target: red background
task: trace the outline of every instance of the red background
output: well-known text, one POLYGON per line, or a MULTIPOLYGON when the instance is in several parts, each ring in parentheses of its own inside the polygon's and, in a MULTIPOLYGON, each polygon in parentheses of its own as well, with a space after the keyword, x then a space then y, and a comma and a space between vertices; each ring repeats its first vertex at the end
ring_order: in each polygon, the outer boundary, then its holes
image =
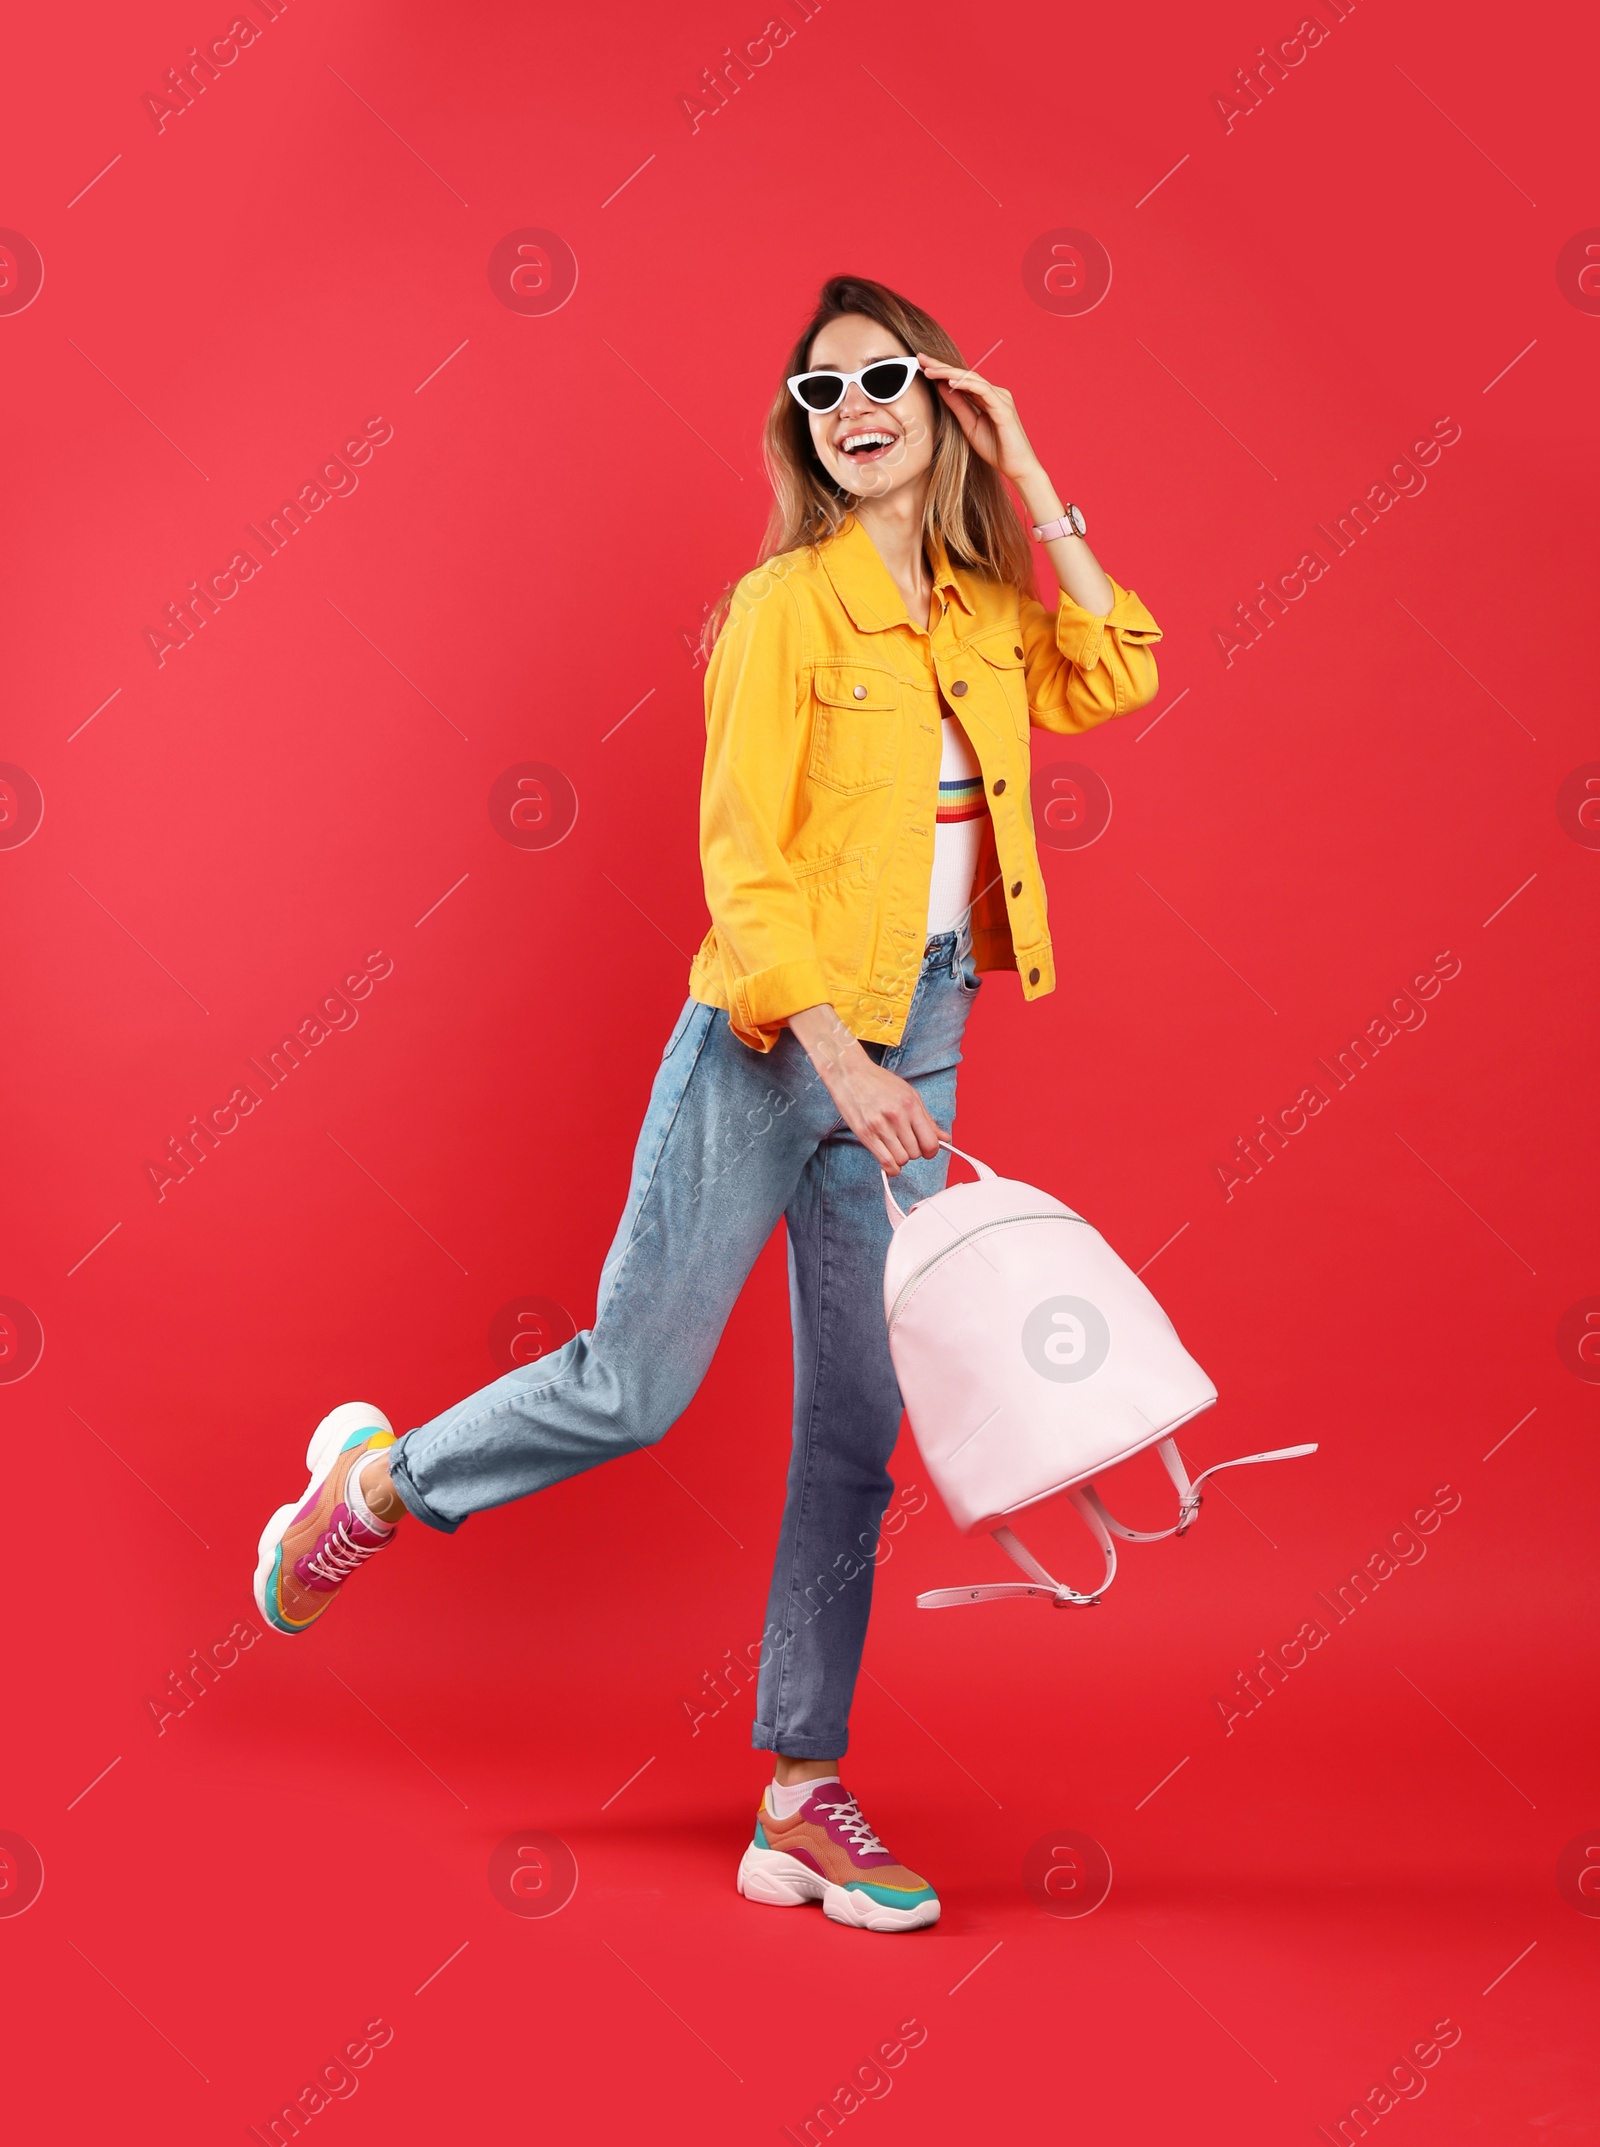
MULTIPOLYGON (((43 1895, 0 1929, 9 2114, 30 2138, 237 2139, 378 2016, 396 2031, 317 2138, 778 2138, 912 2017, 929 2033, 849 2136, 970 2141, 1023 2125, 1127 2141, 1312 2139, 1446 2017, 1463 2032, 1389 2130, 1417 2141, 1591 2138, 1596 1922, 1561 1894, 1557 1855, 1594 1823, 1595 1394, 1557 1323, 1594 1292, 1593 852, 1557 792, 1594 757, 1594 319, 1556 279, 1560 249, 1600 218, 1591 165, 1593 24, 1566 8, 1519 43, 1489 9, 1358 6, 1230 133, 1211 102, 1296 6, 981 11, 830 0, 697 132, 678 100, 771 3, 598 11, 294 5, 159 134, 141 100, 230 10, 162 5, 13 23, 3 221, 40 249, 43 293, 0 325, 9 455, 6 757, 42 788, 43 825, 0 859, 9 953, 5 1293, 43 1322, 43 1359, 5 1392, 7 1709, 1 1824, 43 1855, 43 1895), (588 1318, 649 1085, 704 919, 695 851, 702 606, 751 562, 767 509, 756 440, 778 367, 823 275, 844 268, 911 292, 1006 386, 1106 564, 1163 623, 1161 700, 1063 753, 1100 772, 1115 812, 1092 847, 1044 853, 1062 987, 1031 1010, 997 977, 970 1034, 958 1133, 980 1156, 1072 1200, 1148 1277, 1223 1394, 1188 1446, 1201 1459, 1311 1437, 1316 1459, 1231 1479, 1186 1543, 1135 1553, 1099 1611, 918 1614, 916 1589, 1001 1573, 929 1503, 881 1575, 848 1777, 897 1850, 945 1892, 937 1932, 894 1946, 744 1905, 731 1882, 762 1775, 744 1696, 691 1733, 684 1700, 759 1629, 785 1465, 790 1377, 780 1241, 760 1262, 702 1394, 667 1444, 441 1538, 420 1528, 298 1649, 266 1637, 157 1736, 147 1698, 250 1609, 254 1541, 326 1407, 362 1395, 408 1426, 491 1377, 490 1320, 525 1294, 588 1318), (373 949, 394 960, 360 1016, 159 1203, 144 1166, 373 949), (195 640, 156 666, 145 630, 373 415, 394 438, 195 640), (1225 666, 1214 631, 1442 416, 1462 438, 1264 640, 1225 666), (1225 1199, 1214 1165, 1442 950, 1461 974, 1260 1176, 1225 1199), (1262 1710, 1224 1734, 1214 1699, 1444 1484, 1461 1506, 1262 1710), (509 1916, 487 1886, 491 1850, 518 1827, 558 1832, 578 1858, 577 1895, 552 1921, 509 1916), (1113 1890, 1086 1921, 1047 1915, 1021 1883, 1028 1846, 1066 1826, 1106 1846, 1113 1890), (487 259, 520 226, 557 232, 580 264, 572 301, 541 319, 497 302, 487 259), (559 766, 580 810, 559 847, 519 850, 490 824, 490 786, 520 760, 559 766), (1058 225, 1092 232, 1115 265, 1105 303, 1062 318, 1023 283, 1027 248, 1058 225)), ((1041 1542, 1087 1573, 1068 1515, 1041 1542)))

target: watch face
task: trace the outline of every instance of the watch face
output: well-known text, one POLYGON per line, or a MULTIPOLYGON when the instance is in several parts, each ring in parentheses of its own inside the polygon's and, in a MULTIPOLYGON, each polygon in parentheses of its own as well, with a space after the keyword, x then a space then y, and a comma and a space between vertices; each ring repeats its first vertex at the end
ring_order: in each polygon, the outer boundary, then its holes
POLYGON ((1076 505, 1069 505, 1066 511, 1066 517, 1075 533, 1081 537, 1086 533, 1086 525, 1084 517, 1076 505))

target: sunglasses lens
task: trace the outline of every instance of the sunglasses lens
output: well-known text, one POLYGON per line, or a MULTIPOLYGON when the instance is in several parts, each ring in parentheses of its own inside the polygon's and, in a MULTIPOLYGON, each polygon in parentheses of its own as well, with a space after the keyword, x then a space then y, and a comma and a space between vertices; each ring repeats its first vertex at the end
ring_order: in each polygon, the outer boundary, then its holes
POLYGON ((862 376, 862 386, 867 395, 876 402, 885 403, 895 400, 904 392, 916 368, 913 361, 907 359, 883 362, 869 367, 862 376))
POLYGON ((843 397, 844 385, 842 377, 836 372, 816 372, 800 377, 796 389, 797 397, 809 411, 824 413, 836 407, 843 397))

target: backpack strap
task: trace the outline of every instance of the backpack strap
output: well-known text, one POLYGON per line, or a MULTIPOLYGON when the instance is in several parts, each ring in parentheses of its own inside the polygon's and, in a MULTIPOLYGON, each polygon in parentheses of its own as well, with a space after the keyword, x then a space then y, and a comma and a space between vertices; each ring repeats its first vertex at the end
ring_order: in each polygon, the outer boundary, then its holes
POLYGON ((1185 1533, 1198 1512, 1202 1501, 1200 1487, 1207 1478, 1223 1469, 1309 1455, 1317 1450, 1315 1442, 1268 1451, 1211 1465, 1191 1482, 1173 1439, 1162 1439, 1157 1450, 1180 1498, 1179 1520, 1171 1528, 1153 1532, 1135 1531, 1110 1516, 1092 1485, 1085 1487, 1081 1495, 1112 1534, 1130 1542, 1152 1543, 1185 1533))
POLYGON ((1157 1450, 1180 1498, 1179 1520, 1169 1529, 1156 1532, 1133 1531, 1110 1515, 1091 1484, 1067 1493, 1104 1553, 1105 1571, 1098 1588, 1087 1595, 1055 1580, 1007 1527, 998 1525, 991 1531, 995 1541, 1031 1579, 1030 1583, 993 1583, 928 1591, 917 1596, 918 1607, 930 1609, 1017 1598, 1043 1598, 1057 1607, 1096 1605, 1116 1575, 1117 1559, 1113 1535, 1129 1542, 1154 1542, 1185 1533, 1201 1506, 1201 1484, 1222 1469, 1308 1455, 1318 1451, 1315 1443, 1290 1446, 1211 1465, 1191 1481, 1173 1439, 1162 1439, 1157 1450))
POLYGON ((1055 1579, 1008 1528, 1002 1525, 991 1531, 995 1541, 1031 1579, 1031 1583, 995 1583, 928 1591, 917 1596, 919 1608, 958 1607, 972 1602, 1032 1598, 1048 1599, 1055 1607, 1096 1605, 1116 1575, 1117 1551, 1100 1514, 1088 1503, 1093 1494, 1074 1490, 1068 1494, 1104 1553, 1105 1569, 1100 1584, 1092 1593, 1082 1593, 1055 1579))

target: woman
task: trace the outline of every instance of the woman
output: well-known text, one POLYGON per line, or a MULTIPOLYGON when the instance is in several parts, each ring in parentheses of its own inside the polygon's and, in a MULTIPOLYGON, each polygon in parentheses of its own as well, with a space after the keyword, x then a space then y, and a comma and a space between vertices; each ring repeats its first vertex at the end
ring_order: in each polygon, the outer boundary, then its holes
POLYGON ((276 1631, 303 1633, 409 1513, 439 1530, 662 1437, 693 1397, 749 1270, 780 1217, 786 1224, 795 1354, 793 1450, 759 1669, 754 1745, 777 1758, 737 1880, 746 1898, 779 1906, 820 1898, 831 1919, 870 1930, 912 1930, 938 1919, 936 1892, 884 1849, 839 1781, 901 1411, 880 1296, 889 1231, 879 1171, 904 1179, 905 1205, 943 1186, 963 1034, 983 969, 1014 967, 1030 1000, 1055 980, 1028 800, 1030 725, 1072 733, 1147 702, 1155 691, 1154 620, 1104 574, 1028 443, 1010 395, 962 368, 954 342, 927 314, 879 284, 842 276, 826 284, 769 413, 764 450, 776 497, 761 565, 711 623, 700 841, 711 923, 653 1085, 623 1216, 601 1274, 594 1328, 396 1440, 385 1416, 365 1403, 336 1408, 312 1436, 309 1487, 262 1534, 256 1601, 276 1631), (1054 617, 1035 599, 1028 541, 1002 479, 1014 486, 1061 585, 1054 617))

